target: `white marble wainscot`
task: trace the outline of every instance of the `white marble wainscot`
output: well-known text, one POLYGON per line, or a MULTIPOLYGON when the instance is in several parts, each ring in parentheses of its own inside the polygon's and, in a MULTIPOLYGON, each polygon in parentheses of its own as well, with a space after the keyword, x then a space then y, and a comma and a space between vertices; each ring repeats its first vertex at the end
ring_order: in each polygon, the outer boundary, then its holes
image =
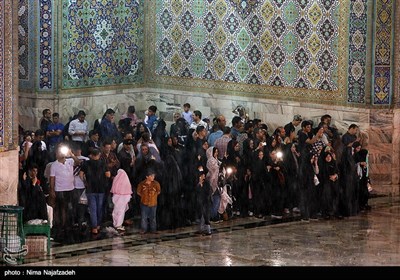
POLYGON ((235 115, 232 111, 239 105, 245 107, 250 119, 260 118, 268 125, 270 134, 277 127, 289 123, 295 114, 301 114, 304 119, 312 120, 316 126, 323 114, 330 114, 332 118, 332 123, 343 133, 347 131, 348 126, 352 123, 359 124, 362 130, 368 129, 368 109, 307 103, 291 101, 274 100, 242 96, 218 94, 190 92, 163 89, 143 88, 75 93, 61 93, 58 97, 38 95, 36 101, 32 94, 20 94, 20 117, 21 123, 28 127, 33 125, 37 128, 43 109, 49 108, 54 112, 60 112, 61 122, 66 123, 68 119, 80 110, 84 110, 87 114, 86 118, 91 126, 97 118, 101 118, 106 109, 113 108, 116 112, 116 121, 126 111, 129 105, 135 105, 138 118, 144 118, 144 113, 150 105, 156 105, 158 109, 157 114, 169 124, 173 123, 173 112, 182 112, 183 104, 187 102, 191 104, 191 111, 200 110, 204 117, 213 118, 221 114, 226 117, 228 126, 235 115))
POLYGON ((80 109, 86 111, 86 119, 89 123, 89 127, 92 128, 95 120, 102 117, 104 113, 108 108, 112 108, 116 113, 116 122, 120 120, 121 115, 125 113, 130 105, 134 105, 136 109, 136 113, 140 119, 144 119, 144 113, 148 108, 149 106, 154 105, 158 107, 157 115, 166 120, 172 122, 172 116, 175 111, 180 109, 174 103, 174 95, 168 94, 143 92, 143 90, 133 89, 134 90, 104 91, 91 93, 75 94, 61 94, 59 104, 59 112, 65 116, 68 116, 65 122, 63 117, 63 122, 66 123, 70 117, 77 113, 80 109))
POLYGON ((18 154, 17 150, 10 150, 12 151, 1 152, 0 155, 0 205, 17 205, 17 198, 18 176, 18 154))
POLYGON ((394 153, 393 148, 393 137, 394 133, 393 126, 393 111, 385 109, 371 109, 370 123, 369 140, 368 151, 369 149, 370 176, 373 183, 379 182, 380 191, 387 193, 393 193, 391 185, 392 181, 392 170, 394 153))
POLYGON ((397 193, 400 193, 400 109, 395 109, 393 113, 393 137, 392 139, 393 149, 392 170, 391 168, 392 178, 392 183, 397 193))
POLYGON ((143 98, 143 94, 139 91, 132 90, 127 94, 121 90, 102 90, 104 91, 86 92, 64 93, 57 95, 42 93, 38 94, 30 93, 20 93, 19 100, 19 114, 20 122, 25 129, 35 129, 39 128, 39 121, 42 116, 42 110, 48 108, 60 114, 60 122, 66 124, 72 116, 76 114, 80 109, 86 112, 86 119, 91 129, 94 123, 97 118, 101 118, 105 111, 109 108, 115 109, 117 120, 126 111, 129 105, 133 105, 137 106, 137 102, 142 102, 143 98))
MULTIPOLYGON (((183 105, 186 101, 191 104, 191 110, 199 110, 203 113, 203 117, 208 117, 211 119, 221 114, 225 115, 228 126, 231 120, 235 115, 232 111, 236 106, 241 105, 245 107, 250 119, 260 118, 268 125, 270 134, 277 127, 289 123, 295 114, 301 114, 304 119, 312 120, 316 126, 319 123, 321 115, 328 114, 332 115, 332 124, 336 126, 340 132, 345 133, 350 124, 355 123, 360 126, 361 130, 366 131, 369 129, 369 110, 362 108, 353 108, 341 106, 337 106, 289 101, 276 100, 230 95, 203 93, 198 93, 161 89, 144 89, 148 95, 153 96, 162 91, 162 96, 174 95, 174 107, 176 111, 182 111, 183 105)), ((173 112, 170 112, 171 116, 167 119, 171 121, 173 112)), ((136 106, 137 111, 139 106, 136 106)))
MULTIPOLYGON (((21 92, 19 94, 18 106, 19 112, 19 122, 24 129, 35 130, 40 127, 39 122, 42 115, 42 111, 47 108, 54 112, 59 112, 55 109, 59 100, 56 95, 48 93, 43 93, 37 94, 33 93, 21 92)), ((62 117, 61 112, 59 117, 62 117)))

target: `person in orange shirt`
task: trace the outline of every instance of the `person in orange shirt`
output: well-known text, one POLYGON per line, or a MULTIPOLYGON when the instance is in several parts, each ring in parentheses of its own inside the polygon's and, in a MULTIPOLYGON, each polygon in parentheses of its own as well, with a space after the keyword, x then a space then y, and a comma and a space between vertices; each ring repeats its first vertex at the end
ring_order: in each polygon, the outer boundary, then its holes
POLYGON ((146 172, 146 179, 142 181, 138 184, 137 190, 137 194, 139 195, 141 199, 140 203, 141 211, 141 233, 143 234, 148 231, 148 219, 150 223, 150 233, 157 233, 156 231, 157 227, 156 218, 157 202, 157 198, 160 193, 160 184, 155 179, 155 171, 149 168, 146 172))

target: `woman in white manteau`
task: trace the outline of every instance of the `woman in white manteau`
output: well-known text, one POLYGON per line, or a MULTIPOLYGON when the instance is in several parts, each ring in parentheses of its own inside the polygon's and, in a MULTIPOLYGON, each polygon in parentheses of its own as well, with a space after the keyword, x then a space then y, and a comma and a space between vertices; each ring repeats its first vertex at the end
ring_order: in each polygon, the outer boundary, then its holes
POLYGON ((129 207, 128 204, 131 198, 132 192, 132 188, 127 173, 123 169, 119 169, 116 176, 114 177, 112 185, 111 192, 113 195, 112 199, 114 206, 112 214, 113 220, 113 226, 119 231, 123 231, 126 229, 122 225, 124 220, 124 216, 129 207))

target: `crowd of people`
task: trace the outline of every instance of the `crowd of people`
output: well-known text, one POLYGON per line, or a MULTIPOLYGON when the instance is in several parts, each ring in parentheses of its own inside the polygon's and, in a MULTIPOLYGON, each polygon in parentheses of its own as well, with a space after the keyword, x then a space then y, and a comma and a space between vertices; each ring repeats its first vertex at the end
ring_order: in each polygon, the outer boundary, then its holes
POLYGON ((141 233, 198 224, 200 233, 211 235, 211 225, 236 216, 279 219, 286 215, 297 214, 304 220, 324 218, 329 219, 356 215, 361 211, 368 210, 368 150, 362 147, 357 124, 351 124, 343 136, 331 123, 331 115, 322 116, 318 125, 297 115, 287 124, 270 131, 266 123, 259 119, 250 120, 246 115, 234 116, 229 127, 224 116, 220 115, 211 120, 204 118, 199 110, 190 111, 190 104, 184 103, 183 111, 173 114, 174 122, 168 129, 165 121, 157 117, 157 106, 149 106, 143 120, 137 117, 134 106, 130 106, 116 124, 114 109, 107 109, 102 118, 98 119, 90 130, 85 111, 80 111, 65 125, 59 122, 60 115, 44 109, 39 129, 35 131, 24 131, 20 147, 20 182, 18 192, 19 204, 24 206, 24 222, 34 219, 48 220, 60 236, 67 229, 75 227, 88 228, 93 235, 99 234, 103 223, 111 221, 115 229, 122 234, 132 222, 135 215, 141 217, 141 233))

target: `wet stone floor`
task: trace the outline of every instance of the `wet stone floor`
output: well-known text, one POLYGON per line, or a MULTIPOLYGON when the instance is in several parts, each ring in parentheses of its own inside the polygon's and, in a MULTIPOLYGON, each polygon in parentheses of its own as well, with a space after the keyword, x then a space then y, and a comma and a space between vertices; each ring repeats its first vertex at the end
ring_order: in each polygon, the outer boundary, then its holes
POLYGON ((140 235, 138 223, 127 227, 126 234, 120 235, 105 228, 98 239, 90 238, 75 244, 62 244, 53 241, 50 255, 40 254, 27 256, 20 265, 41 267, 56 266, 99 266, 103 267, 118 266, 155 266, 159 267, 182 266, 284 266, 400 266, 400 197, 379 197, 370 200, 371 210, 350 218, 338 219, 301 221, 299 216, 288 215, 281 220, 259 219, 254 217, 238 218, 212 225, 212 236, 204 236, 197 234, 197 226, 182 227, 176 230, 167 230, 152 234, 140 235))

